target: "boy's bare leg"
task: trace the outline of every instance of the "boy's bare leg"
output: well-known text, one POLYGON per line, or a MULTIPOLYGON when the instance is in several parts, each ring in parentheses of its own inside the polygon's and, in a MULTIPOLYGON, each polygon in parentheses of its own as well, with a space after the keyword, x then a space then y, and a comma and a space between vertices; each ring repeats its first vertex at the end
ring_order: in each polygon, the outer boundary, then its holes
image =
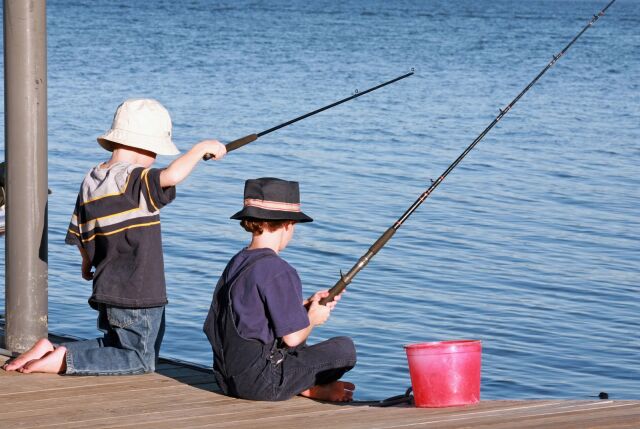
POLYGON ((64 373, 66 370, 66 348, 61 346, 53 351, 48 353, 41 358, 33 360, 27 363, 18 371, 22 373, 51 373, 55 374, 64 373))
POLYGON ((23 367, 27 363, 33 360, 41 358, 48 353, 53 351, 54 347, 52 343, 47 339, 44 338, 37 341, 35 345, 30 349, 24 353, 12 360, 4 364, 2 368, 6 371, 15 371, 23 367))
POLYGON ((300 393, 299 395, 314 399, 335 402, 347 402, 353 400, 353 390, 355 390, 355 386, 353 383, 341 381, 336 381, 328 384, 315 386, 300 393))

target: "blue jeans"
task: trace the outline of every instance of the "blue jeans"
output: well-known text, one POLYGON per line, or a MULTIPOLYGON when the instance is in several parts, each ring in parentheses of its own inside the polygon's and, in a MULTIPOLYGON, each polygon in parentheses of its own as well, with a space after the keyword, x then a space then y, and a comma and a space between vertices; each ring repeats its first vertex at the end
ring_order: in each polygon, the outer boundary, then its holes
POLYGON ((140 374, 154 371, 165 329, 165 307, 141 308, 134 309, 114 307, 100 304, 97 325, 104 334, 102 338, 60 344, 67 348, 66 359, 66 375, 123 375, 140 374))

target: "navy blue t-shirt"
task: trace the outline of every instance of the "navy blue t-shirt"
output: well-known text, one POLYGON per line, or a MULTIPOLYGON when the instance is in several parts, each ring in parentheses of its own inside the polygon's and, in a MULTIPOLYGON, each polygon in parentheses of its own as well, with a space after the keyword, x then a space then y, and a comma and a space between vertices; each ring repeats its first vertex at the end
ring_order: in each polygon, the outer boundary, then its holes
POLYGON ((259 340, 266 344, 272 343, 274 339, 300 330, 309 326, 309 321, 306 309, 303 304, 301 280, 296 270, 271 249, 259 249, 249 250, 245 248, 233 257, 228 264, 223 276, 225 281, 234 277, 237 272, 263 255, 270 255, 260 259, 245 273, 241 276, 233 287, 231 293, 231 297, 236 326, 240 335, 245 338, 259 340))

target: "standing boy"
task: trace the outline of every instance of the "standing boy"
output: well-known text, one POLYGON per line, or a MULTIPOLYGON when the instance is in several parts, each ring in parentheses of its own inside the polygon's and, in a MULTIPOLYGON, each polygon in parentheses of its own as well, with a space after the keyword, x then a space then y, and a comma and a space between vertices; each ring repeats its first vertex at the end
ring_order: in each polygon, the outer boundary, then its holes
POLYGON ((286 400, 298 394, 316 399, 334 401, 350 401, 355 385, 338 380, 356 364, 355 345, 349 337, 336 337, 310 346, 306 345, 306 340, 314 327, 324 323, 335 306, 335 301, 324 306, 319 303, 320 298, 328 296, 328 291, 317 292, 307 300, 303 300, 301 282, 296 270, 278 255, 292 239, 296 223, 311 222, 311 218, 301 212, 298 183, 272 178, 246 180, 244 192, 244 209, 231 217, 241 220, 241 226, 252 235, 250 244, 231 259, 218 282, 204 329, 214 352, 214 375, 225 394, 252 400, 286 400))
POLYGON ((168 111, 154 99, 128 99, 117 108, 110 131, 97 139, 100 145, 112 153, 111 158, 90 170, 82 183, 65 243, 78 246, 82 259, 82 278, 93 281, 93 292, 88 302, 98 313, 98 328, 105 333, 102 338, 66 343, 56 347, 46 339, 40 339, 30 350, 3 366, 6 371, 61 373, 80 375, 114 375, 137 374, 154 371, 164 331, 164 307, 167 303, 159 211, 175 198, 175 185, 185 179, 205 153, 212 153, 219 160, 226 154, 225 146, 214 140, 202 140, 164 169, 150 168, 157 155, 175 155, 179 153, 171 138, 172 126, 168 111))

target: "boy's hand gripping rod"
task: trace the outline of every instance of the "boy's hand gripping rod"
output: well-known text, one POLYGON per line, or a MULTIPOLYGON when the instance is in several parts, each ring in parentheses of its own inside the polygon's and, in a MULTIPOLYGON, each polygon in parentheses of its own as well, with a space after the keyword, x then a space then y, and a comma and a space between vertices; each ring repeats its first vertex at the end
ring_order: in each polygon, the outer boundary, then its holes
MULTIPOLYGON (((225 145, 227 152, 229 152, 239 148, 256 140, 260 137, 304 119, 331 108, 366 94, 410 76, 414 74, 413 68, 412 71, 403 75, 361 92, 356 91, 354 95, 343 99, 326 106, 305 114, 286 122, 256 134, 251 134, 231 142, 225 145)), ((212 154, 205 154, 202 158, 206 161, 214 157, 212 154)))
POLYGON ((394 225, 385 231, 351 269, 346 275, 341 272, 341 277, 338 281, 329 291, 329 295, 319 301, 323 304, 333 301, 334 297, 342 292, 352 280, 359 271, 365 267, 368 263, 388 241, 412 213, 417 209, 420 204, 426 200, 435 189, 462 160, 503 117, 530 88, 541 78, 543 74, 557 62, 583 33, 598 20, 616 0, 611 0, 597 15, 594 15, 587 25, 569 42, 559 54, 553 56, 552 60, 548 64, 504 109, 499 109, 499 114, 462 153, 445 171, 437 180, 433 181, 429 187, 397 221, 394 225))

